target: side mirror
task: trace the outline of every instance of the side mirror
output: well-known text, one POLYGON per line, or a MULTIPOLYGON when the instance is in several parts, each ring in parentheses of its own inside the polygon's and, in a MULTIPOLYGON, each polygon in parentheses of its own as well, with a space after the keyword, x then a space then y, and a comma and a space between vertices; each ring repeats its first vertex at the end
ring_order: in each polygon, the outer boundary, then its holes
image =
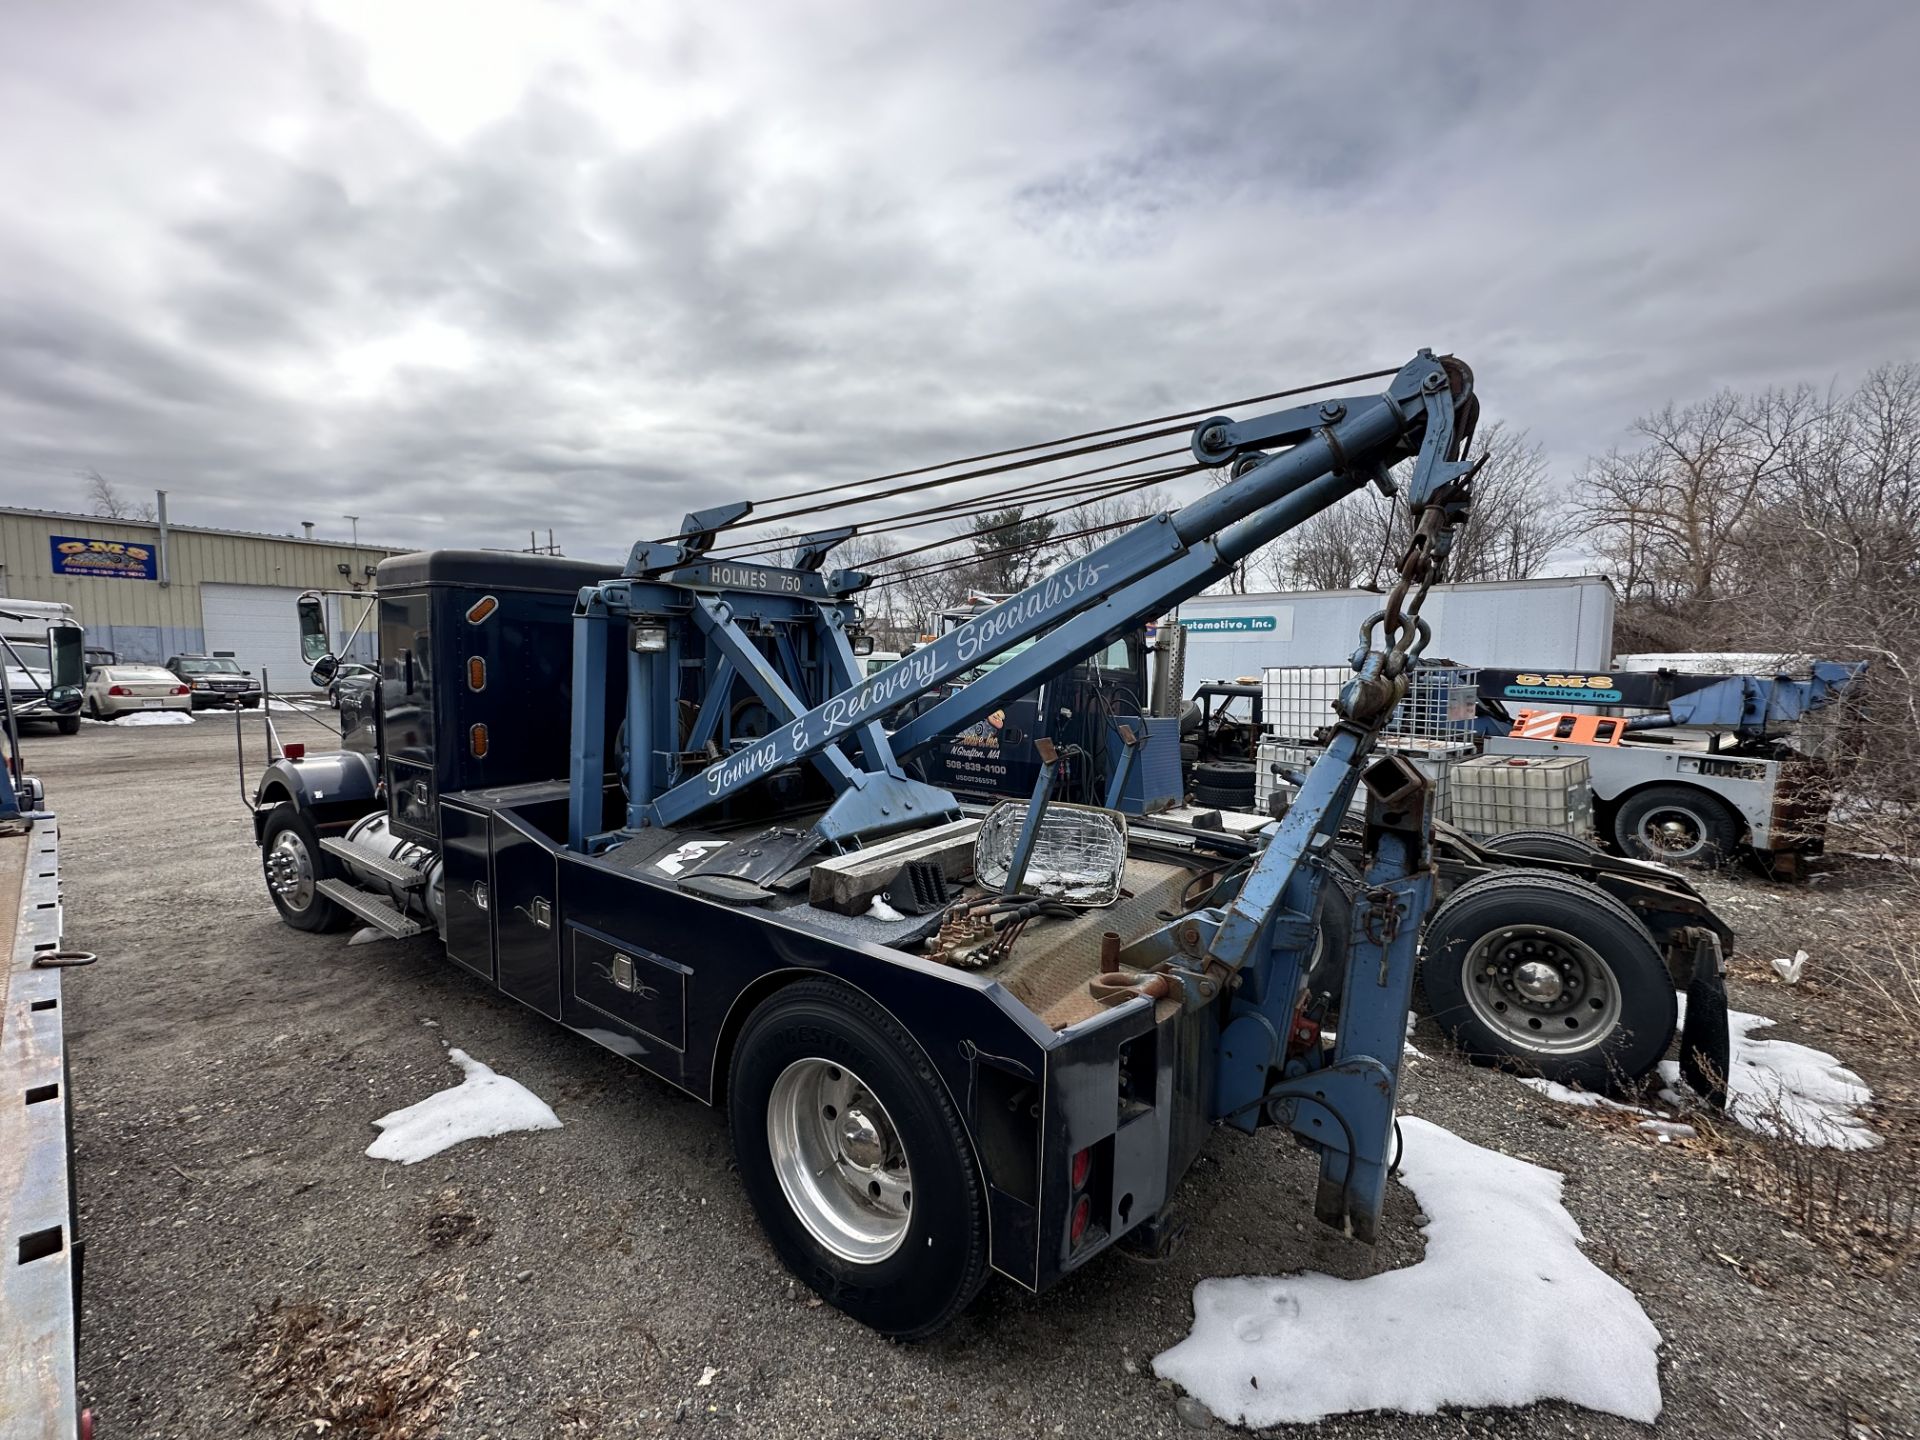
POLYGON ((310 682, 317 687, 323 688, 331 684, 337 673, 339 664, 337 658, 330 654, 323 653, 316 658, 310 673, 310 682))
POLYGON ((297 602, 302 658, 309 662, 316 663, 329 657, 329 650, 324 599, 319 593, 309 592, 300 596, 297 602))
POLYGON ((51 673, 48 697, 49 708, 58 714, 75 714, 82 704, 85 667, 84 630, 77 625, 60 624, 49 627, 48 634, 51 673))

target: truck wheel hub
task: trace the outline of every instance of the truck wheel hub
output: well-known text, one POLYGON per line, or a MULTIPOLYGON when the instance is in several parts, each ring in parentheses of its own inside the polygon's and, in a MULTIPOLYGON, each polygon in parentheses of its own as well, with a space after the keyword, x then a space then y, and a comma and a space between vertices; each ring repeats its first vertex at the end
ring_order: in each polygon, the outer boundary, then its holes
POLYGON ((1572 1054, 1603 1043, 1620 1021, 1621 999, 1612 969, 1596 950, 1579 938, 1549 925, 1526 924, 1493 929, 1468 949, 1461 965, 1468 1003, 1475 1015, 1518 1050, 1544 1054, 1572 1054))
POLYGON ((1519 966, 1514 976, 1515 986, 1524 998, 1541 1003, 1550 1003, 1559 998, 1564 988, 1561 975, 1552 965, 1539 961, 1528 961, 1519 966))
POLYGON ((767 1140, 776 1178, 795 1216, 818 1244, 845 1260, 869 1265, 888 1258, 904 1243, 912 1212, 912 1177, 905 1149, 883 1104, 855 1073, 822 1057, 795 1060, 776 1078, 767 1102, 767 1140))
POLYGON ((839 1141, 841 1155, 851 1167, 864 1173, 870 1173, 881 1168, 886 1157, 886 1143, 878 1127, 859 1109, 850 1109, 845 1113, 840 1130, 839 1141))
POLYGON ((266 858, 265 867, 269 886, 273 893, 292 910, 303 910, 311 903, 314 892, 313 868, 306 846, 298 835, 290 831, 283 831, 275 840, 266 858))

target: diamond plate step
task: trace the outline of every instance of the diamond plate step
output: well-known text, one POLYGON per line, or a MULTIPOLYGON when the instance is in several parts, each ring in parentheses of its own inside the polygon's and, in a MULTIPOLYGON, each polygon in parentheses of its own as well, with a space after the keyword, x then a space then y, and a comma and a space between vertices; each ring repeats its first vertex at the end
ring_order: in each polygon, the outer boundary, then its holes
POLYGON ((379 876, 399 888, 413 888, 423 883, 426 877, 422 871, 393 860, 377 857, 339 837, 322 837, 319 843, 322 851, 350 862, 353 866, 379 876))
POLYGON ((402 912, 387 899, 362 890, 343 880, 327 879, 319 882, 317 888, 322 895, 370 925, 395 938, 404 938, 423 933, 427 928, 424 923, 402 912))

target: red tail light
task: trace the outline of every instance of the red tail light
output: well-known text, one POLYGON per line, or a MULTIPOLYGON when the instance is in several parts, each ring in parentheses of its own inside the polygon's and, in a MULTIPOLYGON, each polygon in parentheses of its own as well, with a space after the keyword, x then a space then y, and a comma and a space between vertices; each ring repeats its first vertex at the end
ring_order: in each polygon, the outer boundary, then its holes
POLYGON ((107 693, 111 696, 131 696, 132 691, 126 687, 119 685, 111 685, 107 693))
POLYGON ((1084 1238, 1091 1220, 1091 1202, 1089 1197, 1082 1195, 1077 1201, 1072 1212, 1070 1227, 1070 1243, 1074 1246, 1078 1246, 1084 1238))
POLYGON ((1084 1188, 1090 1173, 1091 1165, 1091 1149, 1084 1149, 1074 1155, 1071 1164, 1071 1188, 1076 1192, 1084 1188))
POLYGON ((305 749, 304 743, 296 742, 282 744, 283 757, 289 760, 299 760, 303 758, 305 749))
POLYGON ((184 684, 179 684, 172 688, 170 693, 175 696, 182 696, 191 694, 190 687, 184 684))

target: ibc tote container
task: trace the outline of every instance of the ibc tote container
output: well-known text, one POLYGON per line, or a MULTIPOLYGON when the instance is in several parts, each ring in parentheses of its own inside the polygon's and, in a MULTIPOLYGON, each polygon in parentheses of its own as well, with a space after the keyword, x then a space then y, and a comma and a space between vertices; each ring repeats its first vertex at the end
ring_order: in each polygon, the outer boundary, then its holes
POLYGON ((1588 761, 1584 757, 1558 756, 1531 758, 1489 754, 1453 766, 1450 822, 1476 837, 1485 838, 1524 829, 1545 829, 1587 840, 1593 839, 1593 805, 1588 761))

